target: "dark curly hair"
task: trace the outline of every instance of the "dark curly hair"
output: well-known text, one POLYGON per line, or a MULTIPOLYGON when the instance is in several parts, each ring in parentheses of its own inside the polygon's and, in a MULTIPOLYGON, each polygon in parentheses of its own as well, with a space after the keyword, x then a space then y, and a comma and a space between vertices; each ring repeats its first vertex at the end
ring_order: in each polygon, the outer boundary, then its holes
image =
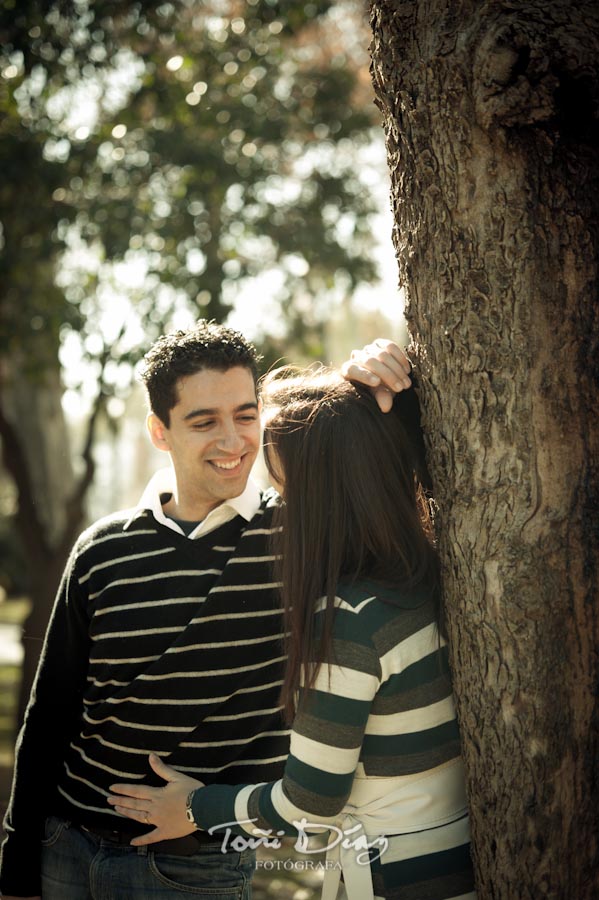
POLYGON ((249 369, 257 386, 259 356, 255 347, 238 332, 212 321, 199 320, 192 329, 180 330, 163 335, 153 345, 144 357, 144 365, 140 373, 140 378, 146 389, 150 408, 167 428, 170 424, 170 412, 178 401, 177 385, 180 380, 204 369, 213 369, 224 371, 237 366, 249 369))

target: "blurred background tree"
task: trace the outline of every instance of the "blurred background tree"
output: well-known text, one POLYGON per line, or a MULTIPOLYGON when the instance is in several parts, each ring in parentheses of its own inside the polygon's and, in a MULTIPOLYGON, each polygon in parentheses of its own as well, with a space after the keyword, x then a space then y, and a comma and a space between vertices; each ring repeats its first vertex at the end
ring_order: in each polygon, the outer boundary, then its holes
POLYGON ((360 3, 213 0, 139 3, 122 0, 5 0, 0 11, 0 244, 0 436, 9 489, 2 493, 6 526, 0 552, 12 562, 20 552, 27 566, 6 566, 5 588, 27 592, 33 602, 26 626, 21 712, 26 701, 57 583, 70 548, 86 516, 86 499, 96 474, 98 429, 116 428, 133 383, 135 362, 160 332, 206 317, 224 321, 232 310, 264 318, 259 344, 268 364, 284 354, 295 358, 323 358, 326 323, 332 308, 346 307, 357 285, 375 281, 372 231, 376 202, 361 173, 378 124, 367 68, 367 39, 360 3), (87 397, 89 415, 78 437, 82 452, 72 455, 62 402, 64 386, 87 397))

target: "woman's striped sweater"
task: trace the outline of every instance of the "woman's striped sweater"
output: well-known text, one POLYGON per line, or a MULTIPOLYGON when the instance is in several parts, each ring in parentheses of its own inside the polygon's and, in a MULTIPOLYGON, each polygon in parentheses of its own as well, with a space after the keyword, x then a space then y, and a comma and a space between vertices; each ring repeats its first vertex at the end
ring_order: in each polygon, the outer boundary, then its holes
MULTIPOLYGON (((447 649, 437 630, 434 605, 428 598, 411 597, 365 579, 353 585, 339 586, 333 629, 333 665, 322 667, 313 688, 307 691, 293 724, 290 753, 283 778, 264 784, 212 785, 195 791, 192 810, 197 823, 207 831, 222 823, 244 823, 231 826, 231 832, 246 837, 257 829, 273 834, 298 834, 297 824, 337 825, 349 809, 360 819, 360 812, 394 795, 394 806, 386 820, 395 825, 389 858, 404 860, 419 855, 430 855, 427 878, 436 879, 431 897, 471 896, 472 872, 468 854, 468 824, 459 737, 447 661, 447 649), (435 872, 438 853, 444 854, 441 882, 435 872), (409 833, 418 831, 415 844, 409 833)), ((317 606, 316 629, 319 634, 323 603, 317 606)), ((412 896, 430 896, 426 891, 412 896)))
POLYGON ((40 669, 24 727, 7 824, 8 839, 2 856, 7 887, 11 873, 29 867, 45 816, 53 812, 83 825, 141 832, 145 829, 117 815, 106 803, 109 785, 117 780, 157 782, 148 765, 148 753, 153 750, 172 765, 208 783, 270 780, 281 775, 288 750, 288 730, 282 723, 278 702, 283 658, 281 615, 267 547, 276 495, 266 494, 255 517, 248 523, 240 515, 206 535, 192 541, 157 522, 149 511, 125 512, 101 520, 81 535, 67 565, 47 636, 40 669))

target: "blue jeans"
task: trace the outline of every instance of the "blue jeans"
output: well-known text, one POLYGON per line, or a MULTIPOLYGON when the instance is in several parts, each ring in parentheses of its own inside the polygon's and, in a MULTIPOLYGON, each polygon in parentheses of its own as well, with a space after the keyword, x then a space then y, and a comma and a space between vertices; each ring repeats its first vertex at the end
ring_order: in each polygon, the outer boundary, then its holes
POLYGON ((178 856, 153 851, 151 846, 137 847, 117 845, 71 825, 68 821, 54 816, 47 819, 42 847, 42 900, 181 900, 186 896, 202 900, 251 900, 251 879, 255 864, 254 851, 220 853, 220 843, 198 844, 198 853, 191 856, 178 856))

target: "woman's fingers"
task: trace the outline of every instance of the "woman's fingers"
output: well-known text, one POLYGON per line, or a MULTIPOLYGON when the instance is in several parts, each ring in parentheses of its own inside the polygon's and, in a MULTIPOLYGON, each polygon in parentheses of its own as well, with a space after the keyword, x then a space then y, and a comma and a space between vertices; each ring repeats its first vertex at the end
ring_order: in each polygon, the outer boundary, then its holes
POLYGON ((401 374, 409 375, 412 367, 411 363, 404 350, 394 341, 382 338, 377 338, 370 344, 365 347, 362 352, 366 352, 371 356, 378 358, 391 368, 401 374))
POLYGON ((133 801, 126 802, 119 798, 109 798, 108 802, 114 807, 116 811, 130 819, 140 822, 150 824, 150 812, 148 804, 145 808, 137 805, 132 805, 133 801))
POLYGON ((134 818, 136 814, 145 815, 149 810, 151 806, 151 801, 147 800, 138 799, 126 796, 109 796, 107 799, 108 804, 120 810, 122 809, 127 811, 125 814, 131 813, 130 818, 134 818))
POLYGON ((393 405, 394 392, 384 387, 380 386, 373 390, 373 394, 380 409, 384 414, 390 411, 393 405))
POLYGON ((352 351, 350 360, 343 364, 341 370, 344 377, 373 387, 380 386, 396 393, 411 386, 409 375, 411 368, 411 364, 405 353, 395 342, 382 339, 378 339, 360 350, 352 351))
POLYGON ((158 755, 154 753, 150 753, 149 760, 151 766, 155 773, 168 782, 176 781, 181 774, 175 769, 162 761, 158 755))
MULTIPOLYGON (((130 846, 145 846, 168 838, 160 827, 155 827, 153 830, 134 838, 130 842, 130 846)), ((116 806, 116 811, 127 817, 136 821, 150 825, 153 824, 149 821, 148 814, 144 815, 126 807, 116 806)))
POLYGON ((169 839, 160 828, 155 828, 154 830, 145 834, 132 839, 130 843, 133 846, 143 846, 155 843, 159 841, 169 839))
POLYGON ((157 795, 161 788, 153 788, 146 785, 130 784, 125 783, 123 784, 114 784, 110 786, 111 792, 115 794, 124 795, 128 797, 143 800, 153 800, 157 795))
POLYGON ((409 377, 411 370, 411 363, 402 349, 395 342, 382 339, 378 339, 366 346, 353 357, 354 361, 361 367, 371 372, 381 379, 382 383, 392 390, 398 391, 410 387, 411 383, 409 377))
MULTIPOLYGON (((120 784, 118 783, 110 786, 111 792, 131 798, 135 798, 143 800, 155 800, 159 795, 163 788, 154 788, 144 785, 126 783, 120 784)), ((156 754, 150 752, 149 757, 150 765, 155 772, 168 783, 185 778, 176 770, 162 761, 156 754)))

